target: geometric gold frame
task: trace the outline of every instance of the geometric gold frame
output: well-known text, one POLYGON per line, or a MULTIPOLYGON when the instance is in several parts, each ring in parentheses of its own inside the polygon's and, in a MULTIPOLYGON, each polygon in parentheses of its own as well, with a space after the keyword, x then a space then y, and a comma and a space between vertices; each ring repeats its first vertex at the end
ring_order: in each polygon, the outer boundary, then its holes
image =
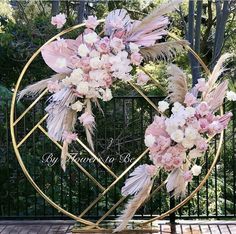
MULTIPOLYGON (((10 126, 12 141, 15 153, 18 161, 21 167, 23 172, 31 184, 40 195, 51 205, 60 212, 84 225, 85 225, 85 229, 92 231, 92 229, 102 229, 100 225, 103 220, 117 207, 124 201, 126 197, 123 197, 95 223, 88 220, 82 218, 87 211, 91 208, 126 174, 131 170, 133 166, 137 164, 145 155, 148 151, 148 149, 144 150, 144 152, 136 158, 134 162, 123 172, 118 176, 95 155, 81 140, 77 138, 77 142, 103 167, 113 176, 115 180, 106 188, 105 188, 88 172, 68 153, 68 156, 79 168, 87 176, 100 188, 101 192, 97 198, 78 216, 75 215, 67 211, 61 207, 49 198, 38 186, 30 175, 26 167, 25 166, 20 154, 19 149, 21 146, 36 129, 39 129, 56 144, 57 147, 62 148, 60 144, 52 139, 50 137, 45 129, 40 124, 47 119, 47 114, 28 132, 20 142, 16 142, 15 132, 15 128, 18 122, 22 119, 25 114, 30 111, 33 106, 46 94, 48 90, 46 89, 42 92, 20 116, 15 120, 15 109, 17 94, 21 82, 25 73, 32 62, 38 55, 40 53, 43 46, 51 42, 60 36, 79 28, 84 26, 86 24, 79 24, 63 31, 54 36, 35 52, 26 64, 21 73, 18 79, 17 83, 15 87, 11 105, 10 122, 10 126)), ((220 136, 220 139, 217 151, 213 162, 206 175, 195 190, 187 197, 180 203, 173 208, 162 214, 149 220, 140 223, 139 226, 143 227, 148 224, 153 222, 164 218, 177 210, 188 202, 203 186, 210 175, 215 166, 220 154, 221 148, 223 141, 223 131, 220 136)), ((206 73, 211 74, 207 67, 204 63, 199 57, 191 48, 187 46, 188 51, 194 55, 195 57, 203 67, 206 73)), ((157 110, 157 108, 153 102, 137 88, 132 82, 128 83, 138 92, 157 110)), ((154 190, 150 197, 164 185, 164 181, 158 188, 154 190)), ((172 34, 168 35, 177 40, 179 39, 176 36, 172 34)), ((221 114, 223 114, 223 110, 221 107, 221 114)), ((99 22, 104 22, 104 20, 99 20, 99 22)))

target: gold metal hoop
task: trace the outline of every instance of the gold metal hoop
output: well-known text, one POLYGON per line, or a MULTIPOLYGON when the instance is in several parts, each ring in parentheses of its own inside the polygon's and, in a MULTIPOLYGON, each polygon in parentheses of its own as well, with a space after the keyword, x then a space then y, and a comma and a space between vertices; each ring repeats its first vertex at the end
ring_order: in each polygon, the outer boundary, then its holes
MULTIPOLYGON (((24 142, 37 128, 41 130, 44 134, 50 138, 45 129, 40 124, 47 118, 47 114, 42 118, 24 138, 21 142, 17 143, 15 132, 15 128, 17 124, 23 117, 47 92, 45 89, 34 101, 21 115, 20 117, 15 120, 14 118, 15 114, 15 109, 17 94, 22 80, 27 70, 34 59, 38 56, 41 51, 42 47, 48 44, 63 35, 70 32, 80 28, 86 24, 78 24, 59 33, 53 37, 49 40, 35 52, 26 64, 23 69, 19 77, 16 85, 14 91, 11 104, 10 123, 10 128, 13 146, 17 159, 21 167, 24 174, 31 184, 42 197, 51 205, 60 212, 73 219, 85 225, 89 228, 96 228, 100 229, 99 224, 117 207, 126 199, 123 197, 108 211, 95 223, 89 221, 82 218, 82 216, 98 202, 100 198, 104 196, 125 174, 143 158, 148 151, 148 148, 142 153, 136 159, 121 175, 117 176, 105 165, 99 160, 96 156, 81 140, 77 139, 78 143, 93 157, 116 179, 107 188, 103 188, 91 175, 86 174, 89 178, 99 186, 102 191, 96 199, 78 216, 75 215, 67 211, 58 205, 47 196, 38 186, 30 175, 20 155, 19 148, 24 142)), ((210 175, 219 157, 221 148, 223 141, 223 133, 222 131, 220 138, 218 149, 214 160, 209 170, 204 178, 198 186, 191 194, 175 207, 159 216, 149 220, 139 225, 143 226, 158 219, 162 219, 175 211, 181 207, 189 201, 202 187, 210 175)), ((136 85, 131 82, 129 83, 157 112, 158 110, 156 106, 136 85)), ((209 76, 210 72, 205 64, 197 54, 188 46, 187 48, 199 62, 203 67, 205 71, 209 76)), ((180 40, 174 35, 169 33, 168 35, 176 40, 180 40)), ((85 173, 87 172, 81 165, 76 165, 85 173)), ((156 190, 156 191, 160 189, 160 187, 164 185, 164 181, 156 190)), ((53 142, 60 148, 60 144, 54 141, 53 142)), ((104 22, 104 20, 99 20, 100 23, 104 22)), ((223 108, 221 108, 221 115, 223 112, 223 108)))

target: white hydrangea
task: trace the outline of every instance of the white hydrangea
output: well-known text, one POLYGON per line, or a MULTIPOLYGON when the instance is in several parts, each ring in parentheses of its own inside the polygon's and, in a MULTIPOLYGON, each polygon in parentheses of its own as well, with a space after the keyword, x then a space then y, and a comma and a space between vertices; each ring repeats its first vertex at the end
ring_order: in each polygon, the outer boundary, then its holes
POLYGON ((145 140, 144 141, 146 146, 148 147, 152 147, 155 142, 155 137, 151 134, 145 136, 145 140))
POLYGON ((80 82, 77 86, 77 88, 76 89, 79 94, 87 94, 89 90, 89 83, 87 82, 80 82))
POLYGON ((168 118, 170 119, 166 119, 165 122, 166 130, 169 135, 170 135, 178 129, 178 125, 177 124, 173 119, 174 118, 168 118))
POLYGON ((98 41, 98 35, 94 32, 90 32, 92 33, 85 34, 84 37, 83 36, 85 42, 89 44, 93 44, 98 41))
POLYGON ((182 130, 179 129, 175 131, 171 134, 171 139, 178 143, 182 142, 183 138, 184 138, 184 134, 182 130))
POLYGON ((78 100, 78 101, 71 105, 71 108, 76 111, 78 112, 82 111, 83 107, 83 103, 78 100))
POLYGON ((172 113, 178 113, 179 111, 183 111, 184 110, 184 106, 178 102, 175 102, 172 108, 172 113))
POLYGON ((190 118, 194 116, 196 111, 195 108, 191 107, 186 107, 185 110, 185 118, 190 118))
POLYGON ((199 133, 198 130, 192 127, 187 127, 185 130, 185 138, 190 140, 194 140, 198 138, 199 137, 199 133))
POLYGON ((81 44, 78 48, 78 55, 82 57, 86 57, 89 53, 90 51, 86 45, 85 44, 81 44))
POLYGON ((198 176, 201 172, 202 167, 195 164, 194 166, 193 164, 193 167, 191 169, 193 176, 198 176))
POLYGON ((228 91, 226 96, 229 101, 236 101, 236 93, 232 91, 228 91))
POLYGON ((169 103, 165 101, 162 101, 158 102, 158 110, 162 112, 165 112, 169 107, 169 103))

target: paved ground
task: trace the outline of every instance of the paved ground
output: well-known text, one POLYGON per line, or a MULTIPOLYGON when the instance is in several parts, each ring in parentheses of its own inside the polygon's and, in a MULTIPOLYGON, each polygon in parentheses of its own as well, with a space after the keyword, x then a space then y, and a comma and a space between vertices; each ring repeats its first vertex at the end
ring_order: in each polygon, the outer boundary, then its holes
MULTIPOLYGON (((172 226, 172 232, 170 225, 164 222, 158 223, 157 228, 158 230, 153 232, 147 231, 126 231, 121 233, 125 233, 136 234, 136 233, 143 234, 153 233, 160 234, 168 234, 172 233, 179 234, 236 234, 236 221, 179 221, 177 225, 172 226)), ((71 229, 73 228, 74 222, 72 221, 61 221, 63 220, 45 221, 42 220, 38 221, 0 221, 0 234, 35 234, 54 233, 56 234, 71 233, 71 229)), ((86 232, 89 233, 95 233, 93 232, 86 232)), ((97 234, 102 232, 96 232, 97 234)), ((104 232, 107 233, 112 233, 110 232, 104 232)))

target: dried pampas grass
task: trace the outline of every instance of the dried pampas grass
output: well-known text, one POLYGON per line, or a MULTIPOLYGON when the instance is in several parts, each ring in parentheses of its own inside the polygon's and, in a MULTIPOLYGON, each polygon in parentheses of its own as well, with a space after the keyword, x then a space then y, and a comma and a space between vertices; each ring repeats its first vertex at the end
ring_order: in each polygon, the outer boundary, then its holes
POLYGON ((168 97, 172 103, 177 102, 183 103, 185 98, 186 93, 188 92, 187 79, 186 75, 180 68, 173 64, 172 64, 168 67, 167 72, 169 76, 168 79, 168 97))
POLYGON ((189 42, 185 40, 182 40, 178 41, 174 41, 159 43, 155 44, 154 46, 143 48, 140 49, 140 53, 141 53, 145 60, 151 60, 162 59, 166 61, 176 56, 176 54, 184 50, 185 48, 189 43, 189 42))

